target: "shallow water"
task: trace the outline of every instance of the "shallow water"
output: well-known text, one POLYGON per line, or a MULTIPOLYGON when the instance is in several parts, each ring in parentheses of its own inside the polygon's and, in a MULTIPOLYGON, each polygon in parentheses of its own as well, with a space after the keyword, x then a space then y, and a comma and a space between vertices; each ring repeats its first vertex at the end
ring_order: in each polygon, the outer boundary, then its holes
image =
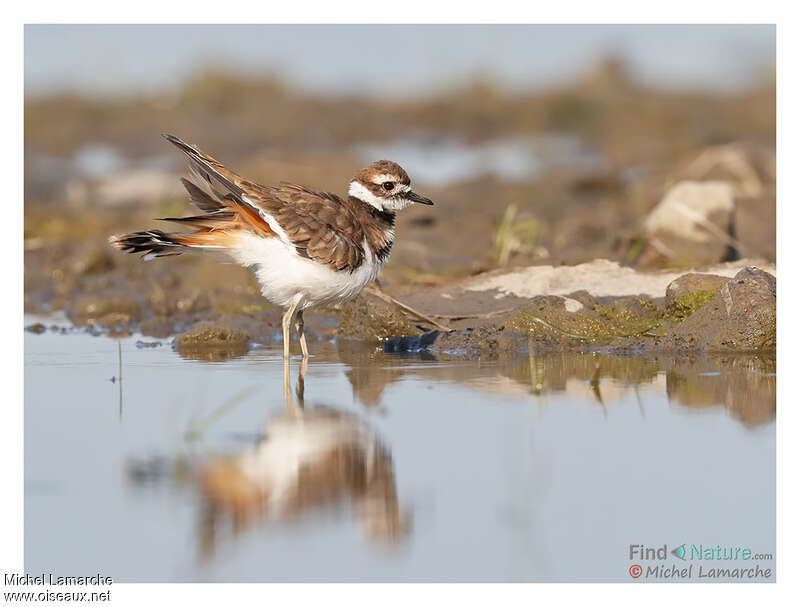
MULTIPOLYGON (((631 563, 688 566, 673 556, 651 562, 629 560, 630 544, 673 548, 679 545, 740 546, 775 555, 775 364, 761 358, 704 358, 676 360, 648 357, 613 357, 597 354, 545 356, 486 362, 394 356, 350 346, 316 343, 304 383, 304 410, 296 394, 288 405, 283 396, 283 365, 277 347, 257 348, 244 357, 220 362, 184 360, 167 345, 143 348, 136 340, 49 333, 25 336, 25 571, 75 575, 101 573, 122 581, 627 581, 631 563)), ((753 566, 756 562, 724 561, 713 566, 753 566)), ((292 381, 296 382, 300 361, 292 359, 292 381)), ((760 560, 759 567, 774 569, 774 560, 760 560)))

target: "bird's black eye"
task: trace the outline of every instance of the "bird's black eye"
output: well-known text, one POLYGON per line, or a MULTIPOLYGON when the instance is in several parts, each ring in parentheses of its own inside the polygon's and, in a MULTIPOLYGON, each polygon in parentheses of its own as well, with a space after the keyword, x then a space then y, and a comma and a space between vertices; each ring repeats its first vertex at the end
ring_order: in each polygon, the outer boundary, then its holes
POLYGON ((394 183, 390 182, 384 182, 382 185, 385 190, 390 191, 394 189, 394 183))

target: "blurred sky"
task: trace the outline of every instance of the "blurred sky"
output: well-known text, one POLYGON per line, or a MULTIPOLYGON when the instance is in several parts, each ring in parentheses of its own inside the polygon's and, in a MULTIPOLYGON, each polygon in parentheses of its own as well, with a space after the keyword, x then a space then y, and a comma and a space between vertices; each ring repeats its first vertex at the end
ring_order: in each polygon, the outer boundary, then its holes
POLYGON ((30 25, 25 28, 25 95, 36 95, 66 88, 94 94, 142 93, 179 85, 187 76, 209 64, 229 66, 245 72, 274 72, 303 89, 327 94, 418 95, 459 84, 476 75, 487 75, 510 88, 532 88, 567 82, 611 54, 624 60, 638 80, 657 86, 731 91, 747 87, 775 66, 775 28, 771 25, 652 25, 560 26, 330 25, 304 26, 258 25, 30 25))

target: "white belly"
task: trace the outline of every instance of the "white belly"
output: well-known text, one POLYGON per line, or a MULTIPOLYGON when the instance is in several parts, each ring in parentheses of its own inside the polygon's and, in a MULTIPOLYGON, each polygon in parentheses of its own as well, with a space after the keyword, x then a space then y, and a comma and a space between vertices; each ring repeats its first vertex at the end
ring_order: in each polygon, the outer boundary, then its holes
POLYGON ((298 293, 304 295, 298 309, 334 305, 352 299, 377 276, 382 266, 364 243, 367 256, 362 264, 354 271, 336 271, 318 262, 302 257, 278 238, 264 238, 244 233, 240 238, 238 246, 230 252, 237 263, 252 268, 260 284, 263 296, 276 305, 287 308, 298 293))

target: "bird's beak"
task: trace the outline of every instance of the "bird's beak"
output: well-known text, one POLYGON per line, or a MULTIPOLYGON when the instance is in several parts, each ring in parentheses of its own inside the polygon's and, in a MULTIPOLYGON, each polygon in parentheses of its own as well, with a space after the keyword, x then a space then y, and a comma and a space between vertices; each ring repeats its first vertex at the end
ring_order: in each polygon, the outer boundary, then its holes
POLYGON ((416 203, 428 205, 434 205, 433 201, 412 191, 408 191, 403 195, 406 199, 416 203))

